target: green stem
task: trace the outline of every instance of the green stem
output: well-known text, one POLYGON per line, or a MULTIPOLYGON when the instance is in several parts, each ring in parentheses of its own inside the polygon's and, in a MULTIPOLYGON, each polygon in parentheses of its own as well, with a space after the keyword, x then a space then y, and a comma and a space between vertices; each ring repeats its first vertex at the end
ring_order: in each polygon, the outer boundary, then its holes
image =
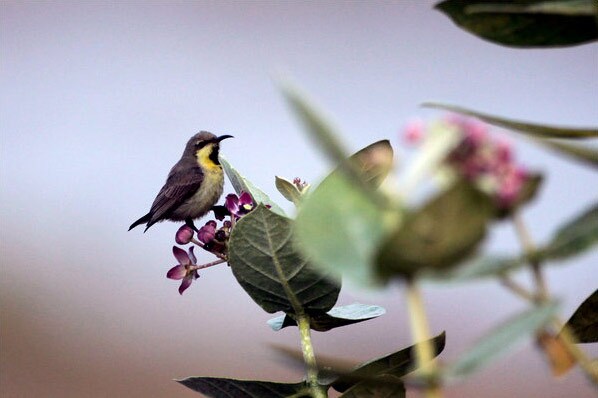
POLYGON ((436 379, 437 367, 434 352, 434 348, 430 339, 429 327, 422 296, 418 284, 413 280, 407 281, 407 299, 409 311, 411 328, 416 351, 417 367, 427 381, 425 392, 426 397, 431 398, 440 398, 442 395, 436 379))
POLYGON ((311 390, 311 394, 313 398, 326 398, 326 394, 318 382, 318 369, 311 339, 310 318, 304 314, 297 315, 297 321, 301 337, 301 344, 304 361, 307 367, 307 382, 311 390))

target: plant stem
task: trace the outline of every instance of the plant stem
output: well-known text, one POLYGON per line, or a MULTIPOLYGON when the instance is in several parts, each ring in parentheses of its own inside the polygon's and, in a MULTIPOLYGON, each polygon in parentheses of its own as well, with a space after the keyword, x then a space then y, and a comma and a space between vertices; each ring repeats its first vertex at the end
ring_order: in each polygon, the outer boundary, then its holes
POLYGON ((407 281, 407 299, 409 311, 411 329, 416 351, 417 367, 427 381, 425 391, 426 398, 440 398, 442 395, 436 380, 435 380, 437 369, 436 362, 434 359, 434 349, 430 339, 430 333, 422 296, 419 287, 415 281, 411 279, 407 281))
POLYGON ((318 383, 318 371, 317 364, 311 339, 310 318, 305 314, 299 314, 297 317, 297 323, 300 331, 301 339, 301 344, 304 361, 307 367, 307 382, 311 390, 311 394, 313 398, 326 398, 326 394, 318 383))
MULTIPOLYGON (((525 224, 521 215, 516 211, 513 216, 513 220, 517 234, 526 255, 533 256, 533 254, 537 249, 525 224)), ((532 259, 530 263, 534 279, 536 285, 537 297, 540 302, 547 302, 549 299, 549 294, 546 282, 542 271, 540 261, 532 259)))
POLYGON ((191 239, 191 242, 209 252, 213 254, 223 260, 224 260, 224 262, 228 261, 227 257, 224 254, 218 253, 213 252, 205 249, 205 245, 200 241, 195 239, 191 239))
MULTIPOLYGON (((542 271, 541 262, 533 257, 533 253, 538 250, 521 216, 516 212, 513 216, 513 222, 523 249, 528 255, 532 255, 530 262, 534 279, 536 286, 536 294, 527 299, 535 303, 542 303, 550 300, 550 294, 542 271)), ((553 327, 559 332, 562 340, 569 353, 576 359, 582 369, 594 384, 598 385, 598 365, 588 358, 584 351, 577 346, 575 337, 564 323, 559 318, 555 316, 552 320, 553 327)), ((505 278, 502 283, 518 294, 516 287, 505 283, 505 278)))

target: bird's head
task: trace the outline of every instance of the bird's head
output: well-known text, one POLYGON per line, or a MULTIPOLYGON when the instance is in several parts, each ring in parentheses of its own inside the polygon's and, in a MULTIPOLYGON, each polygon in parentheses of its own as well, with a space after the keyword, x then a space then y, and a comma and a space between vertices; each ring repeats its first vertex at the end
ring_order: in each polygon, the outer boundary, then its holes
POLYGON ((193 136, 188 142, 185 149, 185 155, 189 155, 194 156, 201 165, 202 165, 209 161, 219 166, 218 156, 219 154, 219 145, 222 140, 233 137, 230 135, 224 135, 218 136, 206 131, 201 131, 193 136))

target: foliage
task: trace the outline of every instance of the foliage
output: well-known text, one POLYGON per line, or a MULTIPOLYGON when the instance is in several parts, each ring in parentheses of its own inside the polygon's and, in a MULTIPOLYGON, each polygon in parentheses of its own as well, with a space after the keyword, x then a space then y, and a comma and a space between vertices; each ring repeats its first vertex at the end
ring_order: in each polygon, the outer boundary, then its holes
MULTIPOLYGON (((214 207, 215 220, 209 220, 196 234, 188 225, 180 228, 175 238, 178 244, 194 244, 214 254, 219 260, 198 266, 192 249, 172 248, 179 263, 166 274, 169 278, 183 281, 178 291, 182 294, 205 268, 227 262, 239 284, 263 311, 283 314, 267 322, 273 330, 298 327, 302 352, 282 351, 306 365, 306 379, 291 383, 208 377, 189 377, 178 382, 209 397, 326 397, 331 387, 346 397, 404 397, 411 385, 422 387, 428 397, 438 397, 444 383, 463 379, 506 353, 514 344, 528 337, 535 337, 556 374, 563 374, 577 362, 594 383, 598 384, 598 369, 574 343, 597 343, 598 292, 594 292, 574 313, 564 327, 558 316, 558 306, 543 281, 544 265, 568 260, 593 248, 598 241, 598 204, 594 204, 563 224, 548 242, 536 246, 519 217, 525 206, 537 198, 544 177, 517 162, 511 149, 489 134, 489 123, 522 134, 537 143, 595 168, 598 164, 598 152, 590 146, 577 144, 598 137, 598 129, 559 127, 519 121, 452 105, 429 103, 425 105, 458 113, 431 124, 411 126, 407 139, 421 144, 413 164, 405 170, 396 170, 393 150, 388 139, 374 142, 349 157, 344 141, 319 109, 293 85, 283 81, 281 91, 295 115, 335 168, 314 188, 297 178, 291 180, 276 176, 275 185, 279 192, 299 209, 295 219, 287 217, 281 207, 221 157, 223 167, 236 193, 227 195, 224 205, 214 207), (442 283, 475 281, 481 278, 494 279, 530 303, 528 308, 493 328, 472 347, 440 367, 435 358, 445 349, 445 333, 431 339, 419 288, 423 279, 442 283), (311 330, 323 332, 375 319, 386 312, 382 307, 357 303, 335 307, 343 281, 362 288, 379 289, 395 279, 401 282, 406 292, 414 345, 352 367, 337 359, 316 358, 311 341, 311 330), (523 247, 522 253, 490 255, 479 252, 488 230, 501 219, 514 222, 523 247), (512 272, 528 266, 534 278, 534 290, 523 287, 509 277, 512 272), (433 182, 423 201, 414 193, 433 182), (388 180, 400 181, 398 188, 388 180)), ((514 47, 549 47, 579 44, 598 39, 598 6, 591 0, 513 0, 498 2, 490 0, 445 0, 435 6, 462 28, 487 40, 514 47)))

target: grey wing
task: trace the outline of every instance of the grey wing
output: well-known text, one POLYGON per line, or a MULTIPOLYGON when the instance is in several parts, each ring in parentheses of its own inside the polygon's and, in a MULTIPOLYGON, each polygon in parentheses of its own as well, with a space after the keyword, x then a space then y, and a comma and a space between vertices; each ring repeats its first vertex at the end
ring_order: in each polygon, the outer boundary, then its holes
POLYGON ((165 184, 160 191, 153 203, 150 210, 151 218, 147 227, 162 219, 192 196, 199 188, 204 178, 202 170, 199 166, 189 167, 178 167, 176 166, 170 172, 165 184))

